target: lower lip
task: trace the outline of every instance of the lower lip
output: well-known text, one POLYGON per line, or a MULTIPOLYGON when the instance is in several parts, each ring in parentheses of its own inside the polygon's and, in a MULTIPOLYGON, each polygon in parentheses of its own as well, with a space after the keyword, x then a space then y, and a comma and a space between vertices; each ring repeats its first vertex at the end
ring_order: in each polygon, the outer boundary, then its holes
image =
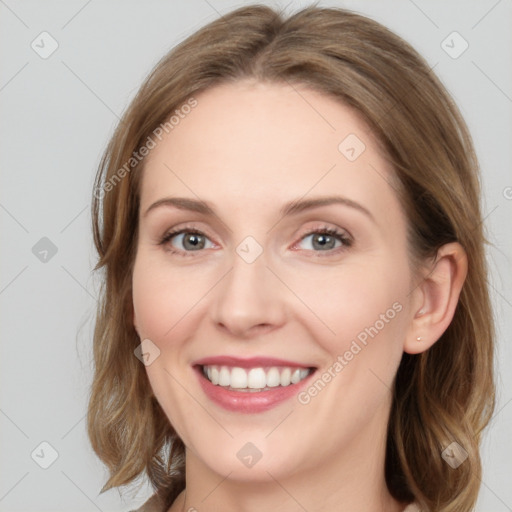
POLYGON ((267 391, 260 391, 256 392, 244 391, 239 392, 226 389, 223 387, 213 384, 204 376, 200 367, 195 367, 201 387, 208 398, 216 404, 229 411, 250 414, 264 412, 297 395, 301 389, 305 387, 315 372, 314 370, 304 379, 298 383, 287 386, 278 386, 267 391))

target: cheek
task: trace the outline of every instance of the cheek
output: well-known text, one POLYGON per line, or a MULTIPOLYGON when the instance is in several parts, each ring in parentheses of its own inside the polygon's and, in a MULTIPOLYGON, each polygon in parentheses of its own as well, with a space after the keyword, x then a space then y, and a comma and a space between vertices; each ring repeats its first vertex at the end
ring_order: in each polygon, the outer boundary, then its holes
POLYGON ((150 340, 160 349, 160 354, 146 369, 152 390, 174 428, 185 442, 189 442, 189 434, 190 426, 187 418, 192 417, 198 412, 194 408, 194 402, 179 383, 184 382, 191 378, 188 366, 184 364, 186 343, 192 330, 197 307, 193 307, 205 292, 197 282, 191 283, 190 272, 181 272, 171 269, 163 261, 155 261, 155 257, 145 249, 139 251, 135 262, 132 281, 133 285, 133 301, 135 320, 141 338, 150 340))
POLYGON ((341 348, 345 341, 357 337, 359 333, 364 333, 366 328, 376 325, 379 331, 392 331, 388 328, 393 324, 395 328, 402 325, 400 314, 403 308, 408 288, 408 273, 398 270, 399 265, 387 264, 385 260, 375 261, 370 264, 357 263, 340 266, 339 270, 330 272, 325 271, 305 280, 297 280, 293 289, 309 308, 315 318, 311 317, 317 334, 323 333, 321 338, 330 344, 330 351, 341 348))
POLYGON ((199 270, 191 270, 167 267, 164 262, 159 261, 155 263, 152 257, 142 251, 135 263, 133 275, 133 301, 135 321, 142 336, 152 339, 157 343, 170 337, 176 338, 176 332, 188 319, 191 314, 212 285, 212 280, 199 270))

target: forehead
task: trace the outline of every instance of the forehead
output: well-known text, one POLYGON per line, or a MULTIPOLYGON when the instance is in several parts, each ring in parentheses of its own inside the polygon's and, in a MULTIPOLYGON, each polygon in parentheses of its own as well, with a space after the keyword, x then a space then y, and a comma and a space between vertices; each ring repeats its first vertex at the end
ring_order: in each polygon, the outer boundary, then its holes
POLYGON ((369 129, 356 112, 333 98, 304 86, 243 81, 214 87, 194 96, 197 103, 157 144, 146 159, 142 184, 141 208, 167 194, 194 197, 218 203, 220 196, 226 205, 248 208, 275 203, 277 207, 286 202, 310 194, 315 195, 339 192, 353 200, 372 203, 386 210, 396 198, 389 184, 392 174, 369 129))

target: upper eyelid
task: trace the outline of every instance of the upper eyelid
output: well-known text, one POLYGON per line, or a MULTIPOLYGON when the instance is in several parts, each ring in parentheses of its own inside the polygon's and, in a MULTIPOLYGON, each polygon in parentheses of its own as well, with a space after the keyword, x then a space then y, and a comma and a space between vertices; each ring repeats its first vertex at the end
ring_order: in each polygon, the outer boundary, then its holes
MULTIPOLYGON (((343 228, 326 225, 329 223, 324 222, 323 225, 307 228, 298 235, 298 240, 293 244, 295 245, 306 237, 322 231, 333 230, 339 233, 336 234, 331 235, 339 238, 346 238, 353 242, 353 237, 349 231, 343 228)), ((209 239, 212 243, 217 244, 212 239, 212 237, 204 229, 186 225, 185 226, 169 230, 161 238, 162 241, 168 239, 168 241, 182 234, 191 233, 196 233, 209 239)), ((195 252, 193 251, 185 251, 188 252, 195 252)))
MULTIPOLYGON (((345 228, 342 228, 326 221, 313 221, 322 225, 317 225, 310 227, 304 229, 301 236, 304 236, 311 233, 313 231, 321 229, 330 229, 334 230, 339 231, 347 235, 348 237, 353 238, 349 230, 345 228)), ((177 227, 171 228, 165 231, 164 236, 171 233, 177 234, 186 230, 193 232, 197 232, 201 234, 209 236, 208 233, 208 228, 198 227, 186 224, 181 227, 177 227)))

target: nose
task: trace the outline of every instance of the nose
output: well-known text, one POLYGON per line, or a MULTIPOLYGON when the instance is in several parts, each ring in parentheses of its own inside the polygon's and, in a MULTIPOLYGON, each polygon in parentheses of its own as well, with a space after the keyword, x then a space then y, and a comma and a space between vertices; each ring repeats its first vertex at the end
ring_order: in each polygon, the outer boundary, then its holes
POLYGON ((228 334, 233 337, 247 339, 267 333, 283 325, 286 319, 286 287, 267 266, 267 260, 264 253, 251 263, 247 262, 235 252, 232 259, 232 266, 214 289, 213 302, 210 309, 211 317, 217 328, 223 331, 224 335, 228 334))

